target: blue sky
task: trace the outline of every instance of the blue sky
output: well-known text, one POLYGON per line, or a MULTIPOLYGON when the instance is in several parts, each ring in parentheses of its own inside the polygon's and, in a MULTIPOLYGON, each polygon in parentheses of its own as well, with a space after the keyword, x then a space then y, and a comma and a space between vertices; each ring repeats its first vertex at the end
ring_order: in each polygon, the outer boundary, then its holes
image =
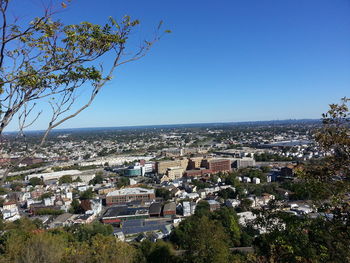
MULTIPOLYGON (((121 67, 115 73, 115 78, 105 87, 91 107, 74 119, 64 124, 60 128, 110 126, 241 121, 311 118, 319 118, 327 109, 329 103, 338 102, 341 97, 349 96, 350 76, 350 0, 178 0, 174 1, 162 0, 136 0, 132 1, 106 0, 72 0, 72 4, 58 16, 66 23, 78 23, 82 21, 104 23, 109 16, 120 18, 126 14, 141 20, 141 28, 133 35, 139 39, 152 33, 160 20, 164 20, 164 28, 171 29, 173 33, 164 37, 153 49, 148 56, 139 61, 121 67)), ((30 16, 32 6, 39 6, 40 0, 26 0, 24 5, 16 6, 16 11, 30 16)), ((45 127, 45 113, 33 128, 40 129, 45 127)))

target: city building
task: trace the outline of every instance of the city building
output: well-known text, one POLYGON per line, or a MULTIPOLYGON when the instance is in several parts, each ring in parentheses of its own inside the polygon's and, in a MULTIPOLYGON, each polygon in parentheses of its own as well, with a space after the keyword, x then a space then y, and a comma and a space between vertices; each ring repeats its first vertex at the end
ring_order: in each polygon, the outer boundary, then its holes
POLYGON ((214 211, 220 209, 220 203, 218 201, 214 200, 207 200, 208 204, 209 202, 210 211, 214 211))
POLYGON ((203 157, 192 157, 194 158, 190 158, 189 160, 187 169, 190 170, 199 169, 201 166, 201 162, 202 164, 203 157))
POLYGON ((242 158, 240 158, 233 161, 233 168, 237 168, 237 169, 250 167, 254 167, 256 164, 254 158, 244 157, 242 158))
POLYGON ((149 215, 152 217, 160 217, 161 213, 162 206, 161 203, 155 202, 156 203, 152 203, 149 208, 149 215))
POLYGON ((151 201, 155 199, 155 193, 154 189, 138 188, 126 188, 118 190, 117 190, 110 192, 106 195, 106 204, 109 205, 119 204, 123 204, 134 201, 151 201))
POLYGON ((107 210, 104 214, 101 220, 103 223, 112 224, 118 224, 122 222, 123 221, 139 219, 144 219, 149 218, 149 212, 148 208, 144 207, 129 207, 126 205, 120 205, 118 206, 112 207, 107 209, 107 210))
POLYGON ((201 169, 188 170, 184 172, 184 176, 189 177, 197 177, 204 176, 211 173, 211 170, 204 168, 199 168, 201 169))
POLYGON ((176 215, 176 203, 174 202, 168 202, 170 203, 166 203, 163 208, 163 216, 166 217, 172 217, 176 215))
POLYGON ((156 163, 156 170, 158 174, 165 174, 168 168, 173 167, 182 167, 185 171, 188 165, 188 159, 178 159, 180 160, 164 161, 160 161, 156 163))
POLYGON ((231 170, 231 161, 227 159, 214 159, 208 160, 206 159, 202 161, 202 166, 209 170, 213 173, 222 172, 230 172, 231 170))
POLYGON ((142 174, 142 167, 140 166, 134 166, 130 167, 124 170, 124 176, 130 177, 134 177, 141 176, 142 174))
POLYGON ((183 177, 184 169, 181 167, 169 167, 166 172, 166 174, 170 180, 173 180, 178 179, 182 177, 183 177))

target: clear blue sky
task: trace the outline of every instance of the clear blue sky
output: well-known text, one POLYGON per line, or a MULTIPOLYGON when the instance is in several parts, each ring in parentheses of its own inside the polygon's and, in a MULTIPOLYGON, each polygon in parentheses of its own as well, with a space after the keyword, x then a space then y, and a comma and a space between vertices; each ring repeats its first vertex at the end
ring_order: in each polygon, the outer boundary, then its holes
MULTIPOLYGON (((152 32, 160 20, 164 20, 164 27, 174 31, 159 42, 146 58, 120 68, 115 74, 114 80, 104 89, 91 107, 73 120, 66 123, 62 128, 187 123, 313 118, 319 118, 327 109, 329 103, 338 102, 341 97, 350 96, 350 1, 346 0, 180 0, 173 1, 161 0, 135 0, 131 1, 109 0, 73 0, 73 4, 61 14, 62 20, 67 23, 77 23, 83 21, 102 23, 110 16, 119 18, 126 14, 141 20, 142 25, 136 36, 140 38, 152 32)), ((28 3, 39 3, 39 0, 24 0, 28 2, 18 7, 17 12, 29 12, 28 3)), ((44 128, 44 117, 32 128, 44 128)))

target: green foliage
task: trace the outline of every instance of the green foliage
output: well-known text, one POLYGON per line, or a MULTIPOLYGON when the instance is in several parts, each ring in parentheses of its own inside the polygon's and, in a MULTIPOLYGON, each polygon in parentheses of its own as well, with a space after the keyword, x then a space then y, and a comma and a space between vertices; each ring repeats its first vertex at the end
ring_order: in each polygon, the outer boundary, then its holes
POLYGON ((174 263, 179 262, 179 259, 175 256, 174 252, 175 252, 171 244, 171 243, 160 240, 154 243, 148 240, 144 240, 140 245, 139 250, 141 254, 139 257, 138 262, 153 263, 174 263))
POLYGON ((259 154, 255 154, 254 157, 255 161, 260 162, 278 161, 293 161, 293 159, 292 157, 282 156, 277 154, 267 153, 263 153, 259 154))
POLYGON ((227 199, 233 199, 237 197, 237 193, 232 189, 231 188, 227 188, 227 189, 220 190, 218 193, 218 196, 226 200, 227 199))
POLYGON ((306 163, 299 169, 297 181, 283 183, 283 187, 294 192, 294 199, 306 199, 312 202, 319 212, 316 218, 305 216, 296 216, 272 210, 264 211, 258 218, 257 222, 268 229, 267 233, 257 236, 253 243, 260 258, 265 262, 350 262, 350 254, 348 245, 350 241, 349 215, 350 208, 347 195, 350 189, 349 180, 350 155, 349 118, 348 99, 344 98, 341 104, 331 104, 330 109, 323 117, 323 126, 315 135, 316 140, 322 150, 329 154, 321 160, 306 163))
POLYGON ((245 199, 242 199, 240 204, 237 208, 238 211, 242 212, 249 211, 251 208, 253 201, 247 198, 243 198, 245 199))
POLYGON ((59 182, 60 186, 62 184, 68 184, 73 182, 72 176, 70 175, 65 175, 59 178, 59 182))
POLYGON ((8 193, 8 190, 6 188, 2 187, 0 187, 0 195, 4 195, 8 193))
POLYGON ((29 184, 35 187, 37 185, 43 185, 43 180, 41 178, 37 177, 33 177, 29 179, 29 184))
POLYGON ((78 199, 73 199, 71 205, 71 206, 69 210, 70 213, 75 214, 80 214, 84 212, 78 199))
POLYGON ((99 167, 95 165, 84 166, 80 166, 76 164, 73 164, 75 165, 60 167, 53 167, 52 170, 56 172, 59 171, 74 170, 78 170, 82 171, 95 169, 99 167))
POLYGON ((225 179, 225 184, 229 185, 233 185, 231 186, 235 187, 237 186, 240 185, 240 183, 237 177, 239 175, 236 173, 229 173, 227 177, 225 179))
POLYGON ((110 225, 105 225, 99 222, 93 222, 95 223, 84 225, 74 225, 70 227, 67 228, 67 231, 73 234, 73 236, 77 241, 81 242, 90 241, 94 236, 99 235, 108 236, 112 234, 113 232, 113 227, 110 225))
POLYGON ((207 188, 211 186, 210 183, 204 182, 201 180, 193 180, 192 183, 195 187, 196 185, 198 189, 202 189, 207 188))
POLYGON ((51 192, 47 192, 43 194, 40 196, 41 201, 42 200, 46 199, 44 198, 49 198, 53 196, 54 194, 51 192))
POLYGON ((210 206, 208 202, 204 200, 203 200, 199 202, 198 203, 195 210, 195 214, 197 217, 208 216, 209 216, 210 212, 210 206))
POLYGON ((74 180, 72 181, 74 182, 82 182, 82 180, 79 176, 74 180))
POLYGON ((227 239, 223 228, 220 224, 216 224, 207 217, 205 216, 196 219, 196 224, 192 225, 192 227, 188 229, 188 234, 189 236, 187 252, 185 255, 185 257, 188 261, 198 263, 224 263, 228 262, 229 254, 227 239))
POLYGON ((117 182, 116 185, 118 188, 123 188, 121 187, 128 186, 130 184, 129 179, 130 178, 124 177, 119 177, 117 182))
POLYGON ((14 176, 6 177, 6 180, 4 181, 8 182, 23 181, 25 177, 24 175, 18 175, 14 176))
POLYGON ((92 189, 93 188, 90 188, 80 194, 80 200, 84 200, 93 199, 94 195, 94 193, 92 189))
POLYGON ((60 210, 53 209, 47 208, 42 208, 35 211, 36 216, 37 215, 60 215, 64 213, 64 211, 60 210))
POLYGON ((104 180, 103 175, 99 174, 96 174, 96 175, 93 179, 89 181, 89 185, 92 185, 101 184, 103 181, 104 180))
POLYGON ((62 237, 53 235, 49 233, 29 234, 23 235, 13 232, 8 235, 6 242, 6 247, 4 252, 1 256, 0 260, 3 262, 10 262, 43 263, 56 263, 60 262, 63 258, 64 254, 64 248, 67 244, 65 240, 62 237))
POLYGON ((99 223, 95 223, 88 225, 77 225, 63 229, 54 229, 47 232, 37 228, 40 224, 36 224, 26 219, 22 219, 15 222, 8 224, 6 233, 0 237, 0 262, 16 262, 69 263, 75 262, 76 263, 110 263, 108 262, 125 263, 134 262, 136 254, 135 248, 125 243, 117 241, 115 237, 111 235, 113 230, 111 226, 105 226, 99 223))
POLYGON ((231 242, 230 242, 232 246, 238 246, 240 245, 241 233, 240 227, 238 223, 238 218, 234 210, 226 207, 225 207, 216 211, 212 214, 211 218, 217 221, 221 222, 221 223, 225 230, 225 233, 227 233, 231 242))
POLYGON ((23 183, 19 182, 13 182, 10 187, 13 191, 20 191, 23 186, 24 186, 23 183))
POLYGON ((157 188, 155 192, 156 197, 160 197, 164 199, 166 201, 170 199, 171 199, 171 193, 168 189, 162 188, 157 188))

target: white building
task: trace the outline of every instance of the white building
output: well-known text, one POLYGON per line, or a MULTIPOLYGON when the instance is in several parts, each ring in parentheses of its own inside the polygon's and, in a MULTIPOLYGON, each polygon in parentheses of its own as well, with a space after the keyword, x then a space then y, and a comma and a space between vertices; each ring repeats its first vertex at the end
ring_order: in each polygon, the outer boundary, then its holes
POLYGON ((260 184, 261 181, 260 178, 254 177, 253 179, 253 183, 256 184, 260 184))

